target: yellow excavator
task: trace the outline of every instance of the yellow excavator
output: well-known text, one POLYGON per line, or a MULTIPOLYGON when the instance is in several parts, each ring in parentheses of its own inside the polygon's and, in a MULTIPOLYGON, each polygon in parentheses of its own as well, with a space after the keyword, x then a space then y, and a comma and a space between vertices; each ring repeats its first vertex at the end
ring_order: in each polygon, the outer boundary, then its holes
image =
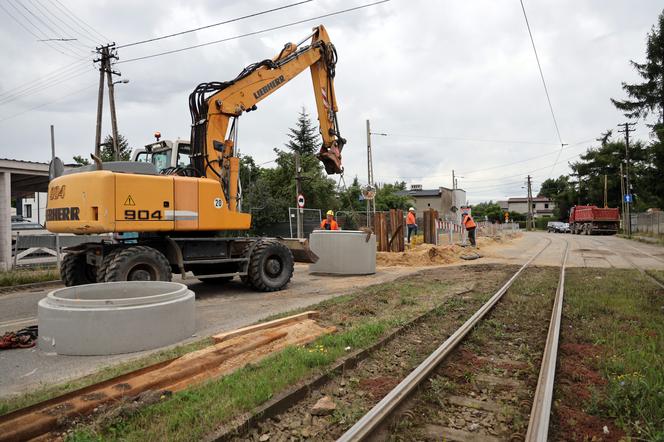
POLYGON ((291 279, 294 265, 293 249, 307 256, 306 246, 299 243, 289 248, 288 242, 280 239, 246 236, 251 224, 251 214, 241 212, 240 160, 237 154, 238 119, 243 113, 256 110, 258 104, 309 67, 312 79, 322 142, 318 157, 329 174, 342 173, 341 154, 345 141, 339 133, 334 82, 337 53, 322 24, 299 44, 287 43, 276 57, 248 65, 233 81, 201 83, 189 96, 192 126, 188 161, 159 171, 151 162, 102 162, 93 155, 94 164, 74 169, 50 180, 45 224, 49 231, 59 233, 89 234, 134 232, 129 239, 86 243, 67 250, 61 264, 61 276, 67 286, 99 282, 138 280, 170 280, 173 272, 184 275, 190 271, 203 282, 220 283, 238 276, 246 283, 261 291, 282 290, 291 279))

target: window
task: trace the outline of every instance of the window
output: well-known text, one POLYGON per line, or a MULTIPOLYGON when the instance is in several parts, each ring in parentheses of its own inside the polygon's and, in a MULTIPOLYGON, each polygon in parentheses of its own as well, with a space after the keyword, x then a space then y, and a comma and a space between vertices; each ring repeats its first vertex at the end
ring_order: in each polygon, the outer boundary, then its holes
POLYGON ((26 204, 25 207, 25 218, 32 218, 32 205, 30 204, 26 204))
POLYGON ((549 208, 549 204, 547 203, 544 204, 545 209, 548 209, 549 208))
POLYGON ((534 202, 532 205, 533 210, 534 209, 536 208, 536 204, 534 202))

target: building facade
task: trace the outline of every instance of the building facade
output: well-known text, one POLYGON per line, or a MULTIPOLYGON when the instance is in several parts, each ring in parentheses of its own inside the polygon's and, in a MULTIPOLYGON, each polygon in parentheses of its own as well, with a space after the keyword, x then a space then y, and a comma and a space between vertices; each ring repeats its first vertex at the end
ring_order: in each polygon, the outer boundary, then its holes
MULTIPOLYGON (((555 202, 551 201, 548 197, 532 197, 532 206, 534 217, 537 218, 547 216, 552 216, 555 208, 555 202)), ((523 214, 528 214, 528 197, 514 197, 507 200, 497 201, 503 211, 515 212, 523 214)))
POLYGON ((402 193, 411 197, 414 202, 413 207, 415 208, 417 217, 421 218, 424 211, 431 209, 438 211, 439 217, 444 220, 449 221, 460 221, 460 213, 459 208, 466 205, 466 192, 461 189, 451 189, 444 187, 440 187, 432 189, 423 189, 421 185, 413 184, 409 190, 402 193))

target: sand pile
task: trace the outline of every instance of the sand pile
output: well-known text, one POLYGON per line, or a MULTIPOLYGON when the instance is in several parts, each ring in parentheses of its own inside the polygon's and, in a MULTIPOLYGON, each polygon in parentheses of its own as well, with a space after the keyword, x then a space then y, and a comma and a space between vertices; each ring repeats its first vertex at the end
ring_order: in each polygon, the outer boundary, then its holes
POLYGON ((478 237, 477 242, 480 250, 473 249, 469 247, 462 247, 458 245, 445 245, 435 246, 428 244, 420 244, 412 246, 404 252, 397 253, 389 252, 377 252, 376 259, 377 266, 404 266, 411 267, 443 265, 462 261, 461 255, 467 255, 476 252, 483 254, 483 249, 489 249, 498 244, 508 242, 520 234, 509 233, 502 236, 484 237, 478 237))

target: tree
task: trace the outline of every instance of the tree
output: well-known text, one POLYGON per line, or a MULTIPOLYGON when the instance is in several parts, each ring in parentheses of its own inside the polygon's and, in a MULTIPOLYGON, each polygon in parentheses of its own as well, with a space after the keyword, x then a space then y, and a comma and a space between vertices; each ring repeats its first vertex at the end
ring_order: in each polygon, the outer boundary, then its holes
POLYGON ((318 149, 318 141, 314 135, 316 132, 310 119, 303 108, 294 127, 290 129, 289 140, 285 145, 288 150, 274 149, 276 156, 276 168, 252 169, 255 165, 246 158, 241 175, 255 178, 249 186, 245 185, 243 209, 252 213, 254 229, 260 230, 267 225, 288 220, 288 207, 296 207, 295 152, 299 153, 302 170, 302 191, 305 196, 307 208, 317 208, 323 210, 336 209, 340 206, 335 189, 337 183, 328 177, 319 160, 314 156, 318 149))
MULTIPOLYGON (((105 138, 101 146, 100 155, 100 159, 104 162, 115 161, 115 152, 113 146, 113 137, 109 133, 105 138)), ((118 145, 120 152, 118 161, 129 161, 131 158, 131 149, 127 140, 122 134, 118 134, 118 145)), ((79 165, 89 165, 91 161, 81 155, 74 155, 73 160, 79 165)))
POLYGON ((645 118, 652 114, 657 115, 656 123, 652 126, 653 140, 646 148, 644 163, 641 178, 637 179, 634 186, 635 192, 638 198, 635 205, 637 210, 647 207, 664 207, 664 182, 661 178, 661 172, 664 166, 664 10, 658 17, 657 25, 653 26, 646 39, 646 62, 638 63, 632 60, 630 62, 644 82, 636 84, 622 83, 622 87, 630 99, 622 100, 611 99, 612 103, 629 118, 645 118))
POLYGON ((375 197, 375 206, 377 211, 387 211, 391 209, 398 209, 407 210, 413 203, 412 197, 409 196, 406 191, 406 183, 402 181, 391 184, 378 184, 377 187, 375 197))
POLYGON ((503 222, 503 212, 499 204, 490 201, 476 204, 477 205, 472 206, 472 214, 475 219, 480 220, 486 217, 489 221, 494 222, 503 222))
MULTIPOLYGON (((113 139, 112 135, 107 135, 104 139, 100 153, 100 159, 104 162, 115 161, 115 152, 113 146, 113 139)), ((130 160, 131 154, 131 149, 127 140, 122 134, 118 134, 119 161, 126 161, 130 160)))
POLYGON ((301 156, 310 155, 315 155, 319 149, 318 133, 315 128, 311 123, 311 120, 304 107, 301 108, 295 128, 290 128, 288 136, 289 140, 285 146, 293 152, 298 152, 301 156))
POLYGON ((657 122, 660 124, 664 123, 664 11, 659 15, 657 25, 652 27, 651 31, 648 35, 646 45, 646 63, 639 63, 632 60, 630 62, 637 72, 645 81, 638 84, 632 84, 622 83, 622 88, 631 99, 621 100, 610 99, 618 109, 623 110, 626 117, 631 118, 645 118, 651 113, 657 114, 657 122))
POLYGON ((74 162, 81 166, 89 165, 90 163, 90 161, 86 158, 80 155, 74 155, 73 158, 74 162))

